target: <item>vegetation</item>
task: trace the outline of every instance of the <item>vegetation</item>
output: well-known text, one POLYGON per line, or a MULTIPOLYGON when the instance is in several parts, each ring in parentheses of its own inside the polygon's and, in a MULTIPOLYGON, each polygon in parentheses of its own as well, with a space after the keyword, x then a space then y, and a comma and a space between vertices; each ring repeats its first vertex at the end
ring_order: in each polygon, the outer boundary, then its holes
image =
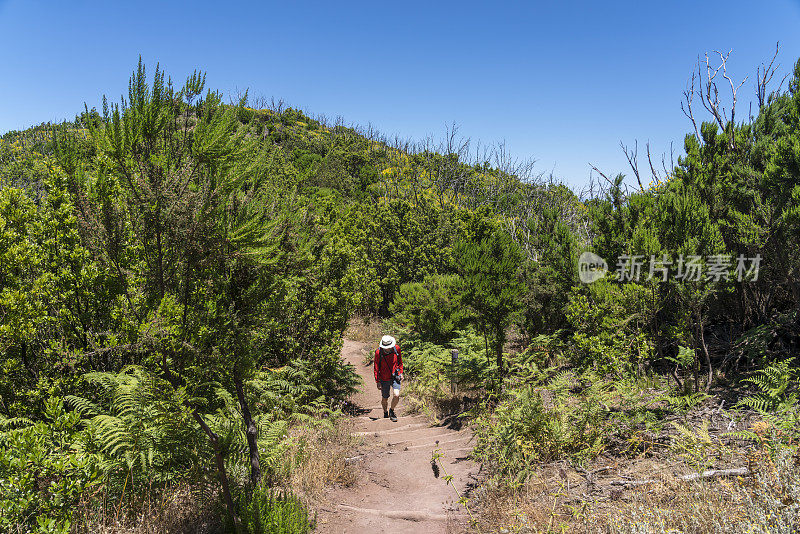
POLYGON ((684 155, 645 189, 634 154, 630 160, 639 189, 629 190, 622 175, 603 179, 600 189, 581 195, 509 158, 503 149, 469 158, 469 144, 450 131, 442 146, 410 145, 285 108, 249 108, 247 95, 227 105, 196 71, 178 89, 157 66, 151 79, 140 61, 130 80, 127 98, 82 111, 72 122, 5 133, 0 140, 0 525, 7 532, 99 531, 112 522, 133 525, 158 503, 191 495, 190 516, 165 528, 191 530, 204 521, 212 529, 245 532, 307 532, 315 523, 310 501, 319 484, 351 481, 338 443, 349 439, 338 426, 343 401, 358 387, 357 374, 339 356, 343 334, 354 314, 378 318, 400 339, 414 405, 437 416, 458 414, 472 424, 478 441, 473 455, 489 469, 483 495, 470 503, 470 513, 512 527, 537 532, 572 529, 602 532, 715 531, 730 511, 732 531, 745 532, 758 521, 767 533, 796 530, 797 513, 798 361, 800 350, 800 61, 787 89, 767 94, 765 76, 754 116, 736 123, 706 91, 686 95, 693 132, 686 137, 684 155), (703 500, 700 489, 679 490, 668 477, 637 473, 600 489, 598 478, 611 464, 672 457, 689 473, 747 465, 748 476, 733 482, 701 479, 706 491, 728 491, 729 501, 703 500), (610 271, 594 283, 581 283, 577 259, 587 250, 607 260, 610 271), (627 479, 659 486, 659 502, 637 493, 615 507, 605 506, 633 488, 627 479), (713 115, 702 123, 691 108, 694 94, 713 115))

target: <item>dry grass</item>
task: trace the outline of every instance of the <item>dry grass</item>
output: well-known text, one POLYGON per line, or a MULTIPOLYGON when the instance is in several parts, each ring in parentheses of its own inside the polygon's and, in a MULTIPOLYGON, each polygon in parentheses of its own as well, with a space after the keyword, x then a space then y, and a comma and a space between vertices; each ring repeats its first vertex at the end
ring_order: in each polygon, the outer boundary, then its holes
POLYGON ((336 422, 332 428, 313 430, 304 429, 306 446, 303 452, 301 462, 293 471, 288 483, 292 490, 309 501, 317 500, 326 488, 335 487, 350 487, 356 483, 356 474, 355 467, 347 464, 346 459, 351 451, 355 448, 357 440, 351 434, 351 422, 343 419, 336 422))
POLYGON ((627 461, 620 460, 610 465, 609 476, 594 477, 591 485, 587 483, 586 474, 592 467, 581 473, 564 464, 544 465, 538 474, 522 486, 513 489, 486 484, 476 492, 475 499, 479 505, 481 521, 470 532, 631 534, 702 533, 754 533, 787 534, 800 532, 800 456, 789 448, 774 457, 762 453, 751 457, 747 463, 753 471, 753 476, 715 479, 698 482, 682 482, 673 475, 673 467, 679 463, 675 457, 627 461), (654 483, 633 487, 611 486, 610 480, 656 479, 654 483))
POLYGON ((586 523, 588 533, 623 533, 629 534, 679 532, 744 534, 748 533, 789 534, 800 532, 800 458, 795 451, 785 448, 773 456, 761 451, 749 459, 752 476, 713 480, 696 483, 667 483, 651 490, 643 489, 618 506, 598 510, 586 523))
POLYGON ((222 532, 222 523, 219 510, 216 506, 216 494, 201 495, 197 488, 181 486, 165 492, 156 500, 148 499, 136 506, 136 512, 106 503, 105 509, 85 502, 77 509, 71 532, 75 534, 147 534, 182 533, 213 534, 222 532))
POLYGON ((382 321, 379 317, 361 316, 355 316, 350 321, 344 333, 344 337, 351 340, 359 342, 377 345, 384 333, 382 327, 382 321))

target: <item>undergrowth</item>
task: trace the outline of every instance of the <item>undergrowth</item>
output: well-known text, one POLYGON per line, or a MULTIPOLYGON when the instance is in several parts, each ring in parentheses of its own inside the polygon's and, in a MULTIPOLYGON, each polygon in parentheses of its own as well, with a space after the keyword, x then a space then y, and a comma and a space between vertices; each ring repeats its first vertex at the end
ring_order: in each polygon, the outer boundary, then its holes
POLYGON ((598 505, 586 519, 586 530, 591 533, 656 534, 682 532, 748 534, 789 534, 798 532, 800 524, 800 461, 794 448, 782 446, 774 455, 760 453, 751 459, 750 465, 753 472, 751 476, 725 480, 679 484, 665 484, 642 491, 633 492, 629 501, 619 503, 614 507, 598 505))
MULTIPOLYGON (((290 492, 277 492, 269 487, 260 486, 249 495, 242 496, 236 504, 243 531, 249 534, 306 534, 316 528, 316 514, 309 518, 309 511, 299 498, 290 492)), ((228 524, 229 530, 234 531, 233 524, 228 524)))

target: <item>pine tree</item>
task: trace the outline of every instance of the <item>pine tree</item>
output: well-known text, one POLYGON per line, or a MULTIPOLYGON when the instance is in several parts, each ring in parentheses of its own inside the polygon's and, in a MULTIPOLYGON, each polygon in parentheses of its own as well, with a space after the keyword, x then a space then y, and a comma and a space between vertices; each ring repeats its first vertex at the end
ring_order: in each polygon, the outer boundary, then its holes
POLYGON ((508 234, 501 230, 482 228, 472 241, 461 241, 454 247, 454 257, 458 270, 464 280, 464 291, 461 297, 463 303, 470 307, 475 314, 474 321, 486 340, 488 358, 490 346, 495 356, 499 380, 504 376, 503 349, 506 339, 506 330, 521 309, 521 297, 525 288, 518 277, 522 261, 522 253, 508 234))

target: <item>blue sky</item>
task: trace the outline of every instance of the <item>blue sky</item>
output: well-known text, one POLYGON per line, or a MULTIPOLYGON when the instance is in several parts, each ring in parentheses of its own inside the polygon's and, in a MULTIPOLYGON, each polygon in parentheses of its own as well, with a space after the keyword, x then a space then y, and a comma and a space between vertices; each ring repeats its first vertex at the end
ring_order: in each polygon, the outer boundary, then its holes
POLYGON ((114 100, 127 90, 127 81, 140 53, 150 68, 157 62, 178 82, 197 67, 208 72, 208 85, 227 94, 249 87, 252 95, 282 98, 291 106, 364 125, 369 123, 388 134, 416 138, 444 135, 445 125, 456 121, 462 134, 486 144, 504 140, 516 157, 537 159, 536 170, 550 172, 578 189, 588 181, 590 161, 606 173, 629 172, 618 143, 650 142, 655 153, 667 152, 672 141, 680 154, 684 136, 692 127, 680 111, 681 96, 698 56, 708 51, 734 49, 729 64, 734 80, 749 74, 738 109, 742 118, 753 94, 755 67, 772 56, 776 41, 781 41, 781 72, 786 73, 800 56, 800 1, 726 2, 410 2, 125 2, 0 0, 0 132, 54 120, 71 119, 86 104, 99 107, 104 93, 114 100))

